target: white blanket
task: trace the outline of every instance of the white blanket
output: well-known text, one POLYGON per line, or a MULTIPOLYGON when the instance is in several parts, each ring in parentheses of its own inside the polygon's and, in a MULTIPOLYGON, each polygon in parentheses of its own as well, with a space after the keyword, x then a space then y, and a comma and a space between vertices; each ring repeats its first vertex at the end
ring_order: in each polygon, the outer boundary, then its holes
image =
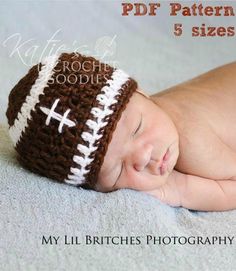
POLYGON ((0 187, 0 227, 1 232, 0 253, 1 261, 5 266, 3 270, 56 270, 57 263, 61 264, 59 270, 185 270, 190 268, 194 270, 235 270, 236 260, 235 256, 236 242, 235 234, 236 222, 236 211, 218 212, 195 212, 182 208, 173 208, 161 203, 154 198, 143 193, 127 189, 105 194, 92 191, 81 190, 65 185, 55 183, 48 179, 32 174, 19 166, 5 127, 0 128, 0 174, 1 178, 0 187), (57 245, 42 244, 43 236, 47 239, 50 235, 56 237, 60 237, 57 245), (69 245, 72 236, 77 236, 81 245, 69 245), (86 234, 98 238, 99 244, 90 243, 91 236, 86 240, 86 234), (113 236, 113 243, 110 241, 113 236), (105 236, 110 236, 107 240, 105 236))

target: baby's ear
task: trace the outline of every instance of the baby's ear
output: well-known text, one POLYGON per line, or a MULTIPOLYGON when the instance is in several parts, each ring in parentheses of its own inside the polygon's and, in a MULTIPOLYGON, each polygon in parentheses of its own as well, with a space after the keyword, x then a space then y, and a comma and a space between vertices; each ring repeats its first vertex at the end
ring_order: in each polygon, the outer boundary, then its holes
POLYGON ((137 92, 145 97, 149 99, 151 97, 149 95, 144 92, 144 91, 139 88, 137 88, 136 91, 137 92))

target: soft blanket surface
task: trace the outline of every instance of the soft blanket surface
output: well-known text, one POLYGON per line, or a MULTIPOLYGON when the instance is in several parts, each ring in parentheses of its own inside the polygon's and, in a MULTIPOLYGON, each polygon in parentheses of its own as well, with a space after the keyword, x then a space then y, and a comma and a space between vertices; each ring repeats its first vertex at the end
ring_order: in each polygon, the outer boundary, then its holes
POLYGON ((235 270, 236 262, 235 254, 236 240, 231 243, 228 239, 234 237, 236 225, 236 211, 218 212, 195 212, 180 208, 173 208, 161 203, 154 198, 143 193, 127 189, 105 194, 92 191, 80 190, 71 186, 59 184, 33 174, 21 168, 17 161, 5 126, 0 127, 0 174, 1 178, 0 187, 0 227, 1 232, 0 253, 1 262, 5 264, 3 270, 159 270, 225 270, 235 270), (115 244, 101 244, 101 236, 121 236, 129 239, 122 244, 119 238, 113 239, 115 244), (51 236, 60 237, 57 245, 42 244, 42 238, 51 236), (86 244, 86 235, 99 237, 99 244, 86 244), (71 236, 77 236, 82 245, 69 245, 71 236), (154 243, 153 239, 147 243, 147 234, 157 238, 161 237, 161 243, 154 243), (198 244, 192 244, 197 240, 203 240, 198 244), (175 245, 173 236, 177 237, 175 245), (187 237, 189 242, 184 244, 187 237), (130 238, 134 238, 132 245, 130 238), (213 245, 213 236, 216 243, 213 245), (221 244, 218 238, 222 238, 221 244), (67 234, 67 241, 64 239, 67 234))

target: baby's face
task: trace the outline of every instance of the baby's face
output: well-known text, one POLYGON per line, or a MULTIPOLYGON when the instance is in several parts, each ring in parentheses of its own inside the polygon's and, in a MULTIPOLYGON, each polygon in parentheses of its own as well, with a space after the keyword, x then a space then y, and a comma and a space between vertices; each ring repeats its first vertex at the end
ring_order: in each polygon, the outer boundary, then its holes
POLYGON ((179 137, 175 126, 169 116, 157 105, 151 99, 148 99, 135 91, 123 112, 114 132, 102 165, 95 190, 103 192, 107 192, 123 188, 128 188, 142 191, 155 189, 163 185, 176 164, 179 153, 179 137))

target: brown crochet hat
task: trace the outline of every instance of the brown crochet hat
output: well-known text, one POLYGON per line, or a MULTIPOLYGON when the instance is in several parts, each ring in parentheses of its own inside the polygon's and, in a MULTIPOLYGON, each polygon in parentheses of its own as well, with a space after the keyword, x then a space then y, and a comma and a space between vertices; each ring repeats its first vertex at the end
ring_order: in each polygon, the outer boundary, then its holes
POLYGON ((34 172, 59 181, 89 189, 93 189, 97 181, 98 175, 114 130, 131 96, 137 88, 137 83, 122 70, 113 68, 107 64, 102 63, 92 57, 84 56, 76 52, 71 53, 63 53, 59 56, 49 56, 40 63, 32 67, 27 74, 17 84, 12 90, 9 96, 9 105, 6 113, 9 125, 9 133, 18 154, 18 159, 23 166, 34 172))

